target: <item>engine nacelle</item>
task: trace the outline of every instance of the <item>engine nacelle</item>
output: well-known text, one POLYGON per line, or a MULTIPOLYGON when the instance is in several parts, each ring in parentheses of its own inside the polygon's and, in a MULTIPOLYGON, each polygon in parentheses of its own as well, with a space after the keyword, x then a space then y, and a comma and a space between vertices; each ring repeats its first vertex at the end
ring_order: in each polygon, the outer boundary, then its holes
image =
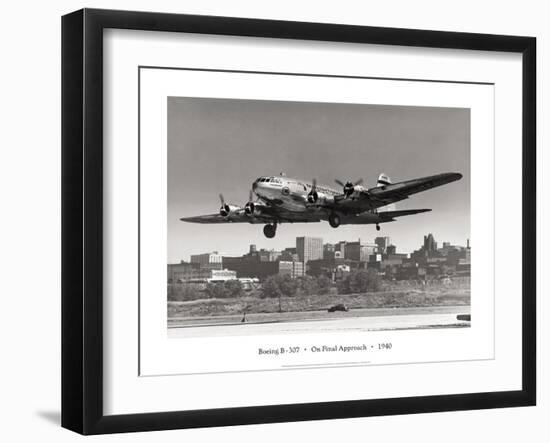
POLYGON ((357 186, 354 186, 353 190, 350 195, 354 196, 358 196, 360 194, 364 194, 368 193, 366 188, 365 187, 360 185, 355 185, 357 186))
POLYGON ((330 195, 321 192, 315 191, 311 191, 307 196, 307 200, 309 204, 317 204, 321 205, 334 203, 334 196, 330 195))
POLYGON ((322 204, 328 205, 329 204, 333 204, 334 202, 334 196, 331 195, 321 194, 320 193, 318 201, 322 204))
POLYGON ((245 213, 249 216, 260 215, 261 213, 262 207, 266 206, 265 205, 261 203, 257 202, 252 202, 250 201, 245 204, 244 209, 245 213))
POLYGON ((312 191, 308 193, 307 198, 308 203, 313 204, 317 202, 319 197, 319 193, 316 191, 312 191))
POLYGON ((241 209, 239 206, 228 204, 223 204, 221 207, 219 212, 221 216, 226 217, 230 216, 230 215, 235 213, 241 209))

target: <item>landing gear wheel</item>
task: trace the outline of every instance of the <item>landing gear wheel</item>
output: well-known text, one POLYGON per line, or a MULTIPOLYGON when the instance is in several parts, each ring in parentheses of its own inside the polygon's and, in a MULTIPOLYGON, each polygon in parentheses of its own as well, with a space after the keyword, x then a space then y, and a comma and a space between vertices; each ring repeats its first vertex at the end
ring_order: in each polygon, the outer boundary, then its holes
POLYGON ((276 225, 274 224, 266 224, 263 229, 264 235, 268 238, 274 238, 276 233, 276 225))
POLYGON ((332 213, 331 215, 330 213, 328 220, 331 227, 336 228, 340 225, 341 222, 340 217, 338 214, 332 213))
POLYGON ((376 230, 379 231, 380 231, 381 228, 380 227, 377 223, 376 226, 376 230))

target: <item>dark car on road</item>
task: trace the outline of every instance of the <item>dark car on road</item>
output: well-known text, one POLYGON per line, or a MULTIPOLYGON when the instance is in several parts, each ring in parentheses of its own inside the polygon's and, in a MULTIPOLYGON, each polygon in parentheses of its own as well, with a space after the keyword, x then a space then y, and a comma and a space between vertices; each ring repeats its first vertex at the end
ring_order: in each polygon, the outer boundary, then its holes
POLYGON ((337 304, 328 308, 328 312, 332 312, 341 311, 346 312, 350 309, 348 307, 343 304, 337 304))

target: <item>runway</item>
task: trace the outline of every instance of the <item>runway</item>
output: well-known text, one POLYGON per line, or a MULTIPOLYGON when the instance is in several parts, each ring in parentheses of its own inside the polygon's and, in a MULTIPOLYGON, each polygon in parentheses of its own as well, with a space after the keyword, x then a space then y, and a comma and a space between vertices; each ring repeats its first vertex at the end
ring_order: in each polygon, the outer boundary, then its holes
POLYGON ((258 318, 247 323, 235 322, 235 318, 227 319, 221 318, 215 319, 216 323, 209 319, 201 321, 197 319, 176 321, 172 320, 169 325, 168 332, 168 338, 214 337, 219 336, 240 336, 329 332, 352 332, 411 329, 469 327, 471 321, 458 320, 457 315, 470 314, 470 306, 444 306, 446 307, 377 309, 355 309, 349 312, 340 312, 329 314, 324 311, 316 311, 311 319, 294 321, 286 318, 285 313, 279 315, 279 319, 270 314, 269 320, 262 321, 258 318))

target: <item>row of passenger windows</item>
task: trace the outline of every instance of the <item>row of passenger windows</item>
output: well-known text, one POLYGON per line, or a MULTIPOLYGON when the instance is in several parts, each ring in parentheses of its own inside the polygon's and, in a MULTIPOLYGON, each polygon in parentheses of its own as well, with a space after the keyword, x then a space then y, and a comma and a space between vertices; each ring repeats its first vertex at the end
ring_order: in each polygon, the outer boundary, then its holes
POLYGON ((278 183, 282 183, 282 182, 279 178, 275 177, 261 177, 256 180, 256 182, 263 182, 278 183))
MULTIPOLYGON (((273 183, 277 183, 282 184, 282 180, 280 178, 276 177, 261 177, 256 180, 256 183, 263 182, 273 183)), ((299 185, 303 187, 304 191, 306 191, 313 187, 309 184, 305 184, 297 182, 293 182, 287 181, 289 183, 299 185)), ((317 190, 329 194, 334 194, 334 191, 333 191, 329 189, 318 186, 317 185, 317 190)))

